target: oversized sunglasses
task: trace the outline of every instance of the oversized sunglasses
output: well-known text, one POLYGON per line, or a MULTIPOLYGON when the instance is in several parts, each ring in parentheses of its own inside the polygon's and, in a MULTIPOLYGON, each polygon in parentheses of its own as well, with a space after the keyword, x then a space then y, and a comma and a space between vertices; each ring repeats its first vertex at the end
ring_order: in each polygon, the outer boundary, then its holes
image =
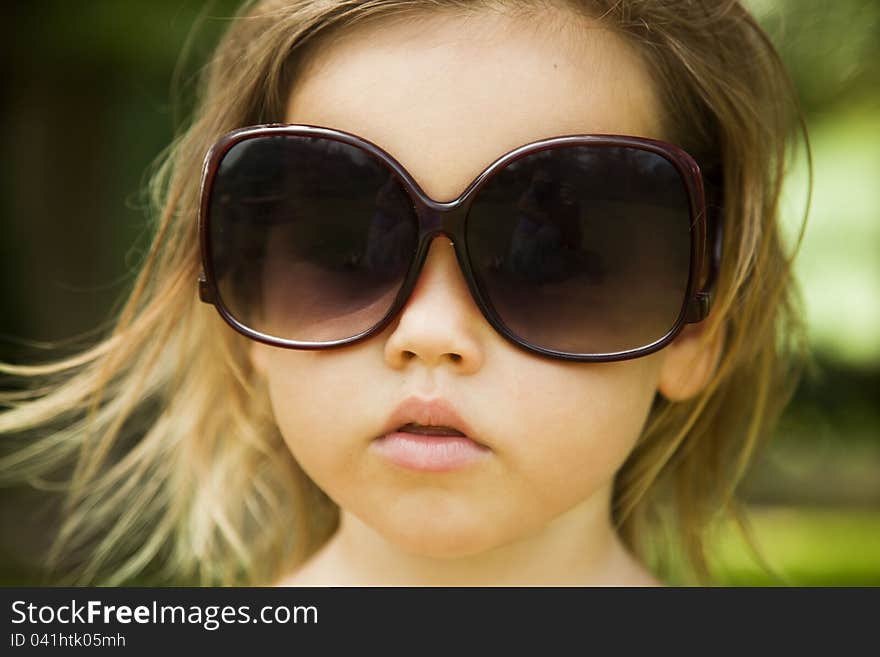
POLYGON ((225 134, 207 153, 202 177, 199 226, 203 271, 199 279, 200 300, 215 305, 223 319, 238 332, 257 341, 284 348, 325 349, 352 344, 382 331, 403 308, 415 285, 433 239, 442 234, 450 240, 473 299, 491 326, 518 347, 550 357, 578 361, 615 361, 642 356, 664 347, 688 324, 707 317, 720 254, 720 229, 709 239, 701 173, 694 159, 679 147, 653 139, 608 135, 571 135, 544 139, 521 146, 495 159, 454 201, 438 202, 428 197, 409 173, 387 151, 359 136, 326 127, 272 124, 245 128, 225 134))

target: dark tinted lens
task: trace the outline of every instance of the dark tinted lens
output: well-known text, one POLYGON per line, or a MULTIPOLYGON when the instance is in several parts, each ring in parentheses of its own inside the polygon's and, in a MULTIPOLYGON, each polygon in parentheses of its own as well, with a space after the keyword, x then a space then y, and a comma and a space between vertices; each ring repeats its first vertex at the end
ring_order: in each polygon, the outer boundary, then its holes
POLYGON ((691 248, 689 200, 683 181, 674 165, 662 156, 632 147, 566 146, 534 153, 515 161, 495 175, 479 193, 466 221, 469 256, 479 285, 501 319, 515 335, 537 346, 569 353, 588 354, 620 352, 647 346, 667 335, 682 311, 689 278, 691 248))
POLYGON ((395 176, 384 163, 362 149, 340 142, 316 137, 276 136, 247 139, 231 147, 223 158, 212 187, 209 210, 209 256, 223 306, 242 324, 265 335, 297 341, 322 342, 350 338, 371 328, 385 316, 399 290, 416 247, 417 221, 411 202, 395 176))

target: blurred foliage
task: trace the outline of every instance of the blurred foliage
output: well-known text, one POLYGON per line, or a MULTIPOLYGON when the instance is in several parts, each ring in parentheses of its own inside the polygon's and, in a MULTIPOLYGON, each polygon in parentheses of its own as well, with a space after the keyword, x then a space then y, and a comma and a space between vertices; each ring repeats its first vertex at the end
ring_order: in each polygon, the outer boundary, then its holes
MULTIPOLYGON (((802 284, 812 345, 821 356, 857 368, 877 368, 880 364, 880 183, 880 103, 874 108, 864 106, 846 107, 827 117, 813 122, 811 126, 815 181, 807 232, 797 259, 796 273, 802 284)), ((788 181, 785 200, 786 216, 790 220, 801 215, 799 208, 807 190, 807 171, 802 153, 788 181)))
POLYGON ((8 33, 4 35, 5 43, 14 51, 27 54, 30 65, 41 69, 45 64, 62 69, 79 69, 92 74, 119 75, 135 74, 145 77, 167 78, 170 72, 179 64, 186 47, 193 47, 194 60, 203 61, 240 4, 239 0, 148 0, 121 2, 114 0, 91 0, 73 5, 65 0, 38 0, 10 6, 12 20, 4 21, 8 33))
POLYGON ((751 510, 749 519, 752 535, 760 547, 757 555, 752 552, 734 526, 727 525, 720 531, 712 548, 718 585, 734 586, 880 586, 880 515, 875 511, 856 510, 759 507, 751 510))
POLYGON ((807 114, 812 118, 866 103, 877 108, 880 73, 880 3, 875 0, 838 0, 832 3, 825 0, 745 0, 744 4, 750 9, 770 35, 790 71, 807 114))
MULTIPOLYGON (((748 476, 743 489, 745 497, 766 506, 753 507, 751 516, 754 538, 771 572, 754 556, 731 525, 726 525, 716 544, 719 582, 732 585, 880 585, 880 238, 880 3, 875 0, 746 0, 770 34, 795 81, 807 124, 813 159, 812 199, 804 236, 794 267, 802 288, 811 344, 818 368, 804 380, 780 427, 779 437, 748 476)), ((804 144, 799 145, 784 191, 782 215, 790 242, 793 246, 807 207, 809 180, 804 144)))
POLYGON ((0 159, 0 338, 0 359, 20 361, 42 360, 52 354, 25 345, 22 341, 55 341, 85 334, 106 318, 125 297, 147 247, 151 230, 146 188, 151 162, 161 154, 192 110, 198 73, 239 2, 229 0, 206 3, 190 0, 117 1, 99 0, 73 4, 62 0, 43 0, 10 4, 0 25, 0 82, 6 91, 0 104, 0 131, 7 155, 0 159))
MULTIPOLYGON (((803 286, 811 340, 819 356, 860 369, 880 369, 880 184, 880 56, 880 3, 875 0, 847 0, 831 3, 818 0, 750 0, 746 3, 769 32, 794 78, 805 113, 813 151, 814 183, 812 202, 805 238, 797 260, 796 272, 803 286)), ((792 240, 797 233, 804 213, 808 191, 808 175, 805 152, 801 146, 786 187, 783 215, 792 240)))

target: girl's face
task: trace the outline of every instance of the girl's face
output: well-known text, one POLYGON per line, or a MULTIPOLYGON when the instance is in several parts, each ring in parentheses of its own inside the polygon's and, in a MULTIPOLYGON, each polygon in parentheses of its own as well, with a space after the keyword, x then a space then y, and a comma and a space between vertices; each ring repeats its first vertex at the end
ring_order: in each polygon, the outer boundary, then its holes
MULTIPOLYGON (((382 333, 356 345, 325 351, 286 350, 253 343, 252 360, 266 381, 278 425, 295 458, 318 485, 349 515, 406 552, 435 556, 461 556, 480 552, 565 525, 586 528, 597 521, 607 528, 612 480, 639 437, 657 391, 677 398, 695 391, 683 363, 694 355, 686 333, 670 347, 649 356, 624 362, 591 364, 558 361, 528 353, 503 339, 485 320, 470 295, 447 238, 434 240, 418 283, 400 316, 382 333), (439 468, 413 454, 391 457, 376 439, 398 425, 391 419, 400 404, 409 398, 446 401, 481 445, 439 468)), ((359 27, 321 45, 310 55, 289 97, 286 121, 331 127, 352 132, 380 145, 408 169, 427 194, 439 201, 455 199, 478 173, 501 154, 536 139, 576 133, 609 133, 663 138, 660 107, 645 66, 622 40, 600 27, 562 14, 531 21, 487 13, 471 17, 427 17, 419 21, 359 27)))

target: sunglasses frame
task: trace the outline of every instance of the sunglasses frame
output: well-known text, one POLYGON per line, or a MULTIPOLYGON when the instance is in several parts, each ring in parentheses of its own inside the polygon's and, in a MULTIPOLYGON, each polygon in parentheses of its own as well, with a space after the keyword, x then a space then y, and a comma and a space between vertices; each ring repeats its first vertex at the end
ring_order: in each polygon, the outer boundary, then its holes
POLYGON ((557 359, 582 362, 605 362, 632 359, 655 352, 670 343, 680 332, 686 323, 697 323, 706 318, 709 312, 721 255, 721 230, 719 221, 714 221, 711 253, 702 175, 696 161, 683 149, 667 142, 642 137, 601 134, 574 134, 542 139, 520 146, 500 156, 480 173, 457 199, 447 202, 438 202, 430 198, 402 165, 382 148, 364 138, 341 130, 311 125, 274 123, 241 128, 223 135, 206 153, 201 180, 198 225, 202 270, 198 282, 200 301, 214 305, 224 320, 239 333, 254 340, 277 347, 310 350, 335 348, 356 343, 381 332, 396 317, 408 300, 422 270, 430 245, 435 237, 445 235, 452 242, 458 262, 471 294, 485 318, 499 334, 514 344, 531 352, 557 359), (690 206, 691 244, 690 268, 687 288, 678 318, 663 337, 647 345, 625 351, 583 354, 561 352, 530 343, 511 331, 493 309, 472 270, 465 240, 465 224, 473 200, 494 175, 516 160, 531 154, 560 146, 621 147, 634 148, 660 155, 675 166, 685 186, 690 206), (360 148, 380 160, 393 172, 411 199, 419 227, 417 247, 397 296, 385 316, 369 329, 349 338, 328 342, 306 342, 282 339, 255 331, 236 319, 224 304, 219 292, 211 260, 210 205, 212 187, 222 160, 230 148, 245 140, 279 136, 316 137, 342 142, 360 148), (701 278, 706 279, 699 288, 701 278))

